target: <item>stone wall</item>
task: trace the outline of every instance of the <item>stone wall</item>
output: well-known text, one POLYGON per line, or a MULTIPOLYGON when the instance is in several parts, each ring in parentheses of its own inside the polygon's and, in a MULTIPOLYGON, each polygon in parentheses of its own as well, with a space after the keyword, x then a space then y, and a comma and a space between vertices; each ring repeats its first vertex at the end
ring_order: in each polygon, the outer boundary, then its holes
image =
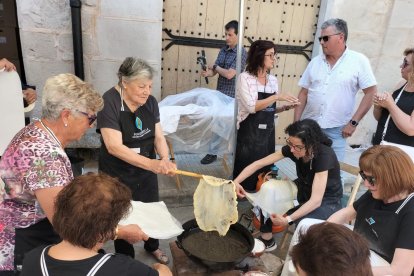
MULTIPOLYGON (((145 1, 145 5, 141 1, 83 0, 81 11, 85 80, 93 84, 99 92, 103 93, 117 83, 116 72, 125 57, 134 56, 147 60, 157 71, 153 86, 153 95, 159 99, 161 94, 161 39, 162 17, 162 0, 145 1)), ((61 73, 74 73, 73 52, 71 21, 71 9, 68 0, 63 1, 45 0, 36 1, 16 0, 24 64, 28 83, 36 85, 39 97, 32 117, 41 117, 41 94, 44 83, 48 77, 61 73)), ((98 137, 92 128, 80 142, 71 146, 75 147, 99 147, 98 137)))

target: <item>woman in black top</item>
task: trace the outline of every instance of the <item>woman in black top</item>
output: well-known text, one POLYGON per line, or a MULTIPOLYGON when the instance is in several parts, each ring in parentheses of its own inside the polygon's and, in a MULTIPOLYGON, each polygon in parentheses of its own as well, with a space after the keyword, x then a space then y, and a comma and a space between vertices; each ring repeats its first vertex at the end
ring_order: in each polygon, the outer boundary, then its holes
POLYGON ((272 224, 283 226, 293 223, 297 223, 304 218, 326 219, 332 214, 341 208, 341 200, 343 191, 340 176, 340 170, 339 163, 331 146, 332 142, 322 131, 319 125, 314 120, 307 119, 293 123, 288 126, 285 131, 290 137, 286 140, 288 144, 280 150, 252 163, 243 170, 235 179, 237 195, 241 197, 245 197, 245 192, 243 188, 239 183, 259 169, 285 158, 290 158, 296 165, 296 170, 298 178, 295 182, 298 189, 297 199, 300 204, 288 211, 286 217, 281 214, 272 214, 271 220, 266 220, 266 226, 262 227, 261 231, 265 233, 262 237, 267 245, 272 239, 271 228, 272 224))
POLYGON ((401 65, 401 75, 404 80, 397 85, 398 89, 393 92, 392 95, 387 92, 375 95, 374 100, 374 116, 378 123, 373 142, 374 146, 380 144, 382 140, 390 142, 414 147, 414 65, 414 48, 409 48, 404 51, 404 59, 401 65), (385 134, 384 131, 387 119, 390 116, 387 128, 385 134))
MULTIPOLYGON (((102 136, 102 143, 99 156, 99 170, 117 178, 131 189, 133 200, 145 202, 154 202, 159 201, 157 174, 169 174, 176 169, 176 165, 169 160, 169 154, 167 144, 161 128, 160 117, 157 100, 151 94, 154 70, 148 63, 140 59, 129 57, 124 60, 118 71, 118 83, 103 95, 104 109, 98 113, 97 130, 102 136), (156 153, 158 153, 159 159, 157 159, 156 153)), ((168 263, 168 257, 159 248, 159 240, 150 238, 144 245, 145 250, 150 253, 159 261, 163 263, 168 263)), ((126 241, 121 239, 115 241, 115 249, 117 253, 123 253, 134 258, 135 254, 133 246, 126 241)))

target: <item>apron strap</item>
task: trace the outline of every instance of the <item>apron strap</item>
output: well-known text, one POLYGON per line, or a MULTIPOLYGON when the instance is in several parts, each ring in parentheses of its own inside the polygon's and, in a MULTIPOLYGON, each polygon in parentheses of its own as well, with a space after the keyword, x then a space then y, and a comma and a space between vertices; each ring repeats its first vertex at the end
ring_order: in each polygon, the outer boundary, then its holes
MULTIPOLYGON (((384 141, 384 138, 386 134, 390 118, 391 118, 391 114, 389 112, 389 116, 388 116, 386 121, 384 125, 384 129, 382 134, 381 141, 384 141)), ((402 94, 408 83, 408 81, 402 88, 395 100, 395 103, 396 105, 399 100, 402 94)))
MULTIPOLYGON (((91 269, 88 273, 87 276, 94 276, 101 267, 102 266, 107 262, 112 255, 115 255, 112 253, 107 253, 101 258, 99 260, 91 269)), ((45 260, 45 251, 52 245, 48 245, 50 246, 45 247, 42 251, 40 259, 40 263, 41 269, 43 276, 49 276, 48 269, 47 271, 47 266, 45 260)))
POLYGON ((396 212, 394 213, 399 214, 400 210, 410 201, 410 199, 414 197, 414 193, 409 194, 408 196, 401 205, 396 211, 396 212))
POLYGON ((112 255, 115 255, 112 253, 107 253, 96 263, 88 273, 86 276, 94 276, 101 267, 102 266, 107 262, 112 255))

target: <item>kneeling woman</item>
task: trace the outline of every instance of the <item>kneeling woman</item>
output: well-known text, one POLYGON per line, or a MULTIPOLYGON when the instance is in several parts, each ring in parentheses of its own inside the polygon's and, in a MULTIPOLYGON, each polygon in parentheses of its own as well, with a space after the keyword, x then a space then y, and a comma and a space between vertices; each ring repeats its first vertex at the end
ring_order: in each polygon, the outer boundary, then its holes
POLYGON ((243 188, 239 183, 263 167, 270 165, 284 158, 290 158, 296 165, 296 171, 298 178, 295 180, 298 190, 297 198, 299 205, 288 211, 286 217, 281 214, 273 214, 261 227, 262 234, 261 238, 264 242, 268 251, 272 250, 276 248, 271 232, 272 224, 282 226, 294 223, 298 223, 302 218, 313 218, 326 220, 329 216, 341 208, 342 188, 339 163, 331 146, 332 142, 322 131, 319 125, 314 121, 310 119, 306 119, 294 123, 288 126, 284 132, 289 135, 287 141, 287 145, 280 150, 252 163, 243 170, 235 179, 237 193, 239 197, 245 197, 245 192, 243 188))

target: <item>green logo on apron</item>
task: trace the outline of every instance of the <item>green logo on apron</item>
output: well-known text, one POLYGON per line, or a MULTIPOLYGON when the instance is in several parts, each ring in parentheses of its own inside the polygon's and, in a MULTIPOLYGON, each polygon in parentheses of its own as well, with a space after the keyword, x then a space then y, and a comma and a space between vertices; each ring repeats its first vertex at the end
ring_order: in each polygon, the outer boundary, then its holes
POLYGON ((137 128, 137 130, 138 128, 141 132, 143 127, 141 119, 138 117, 136 117, 135 121, 135 125, 137 128))

